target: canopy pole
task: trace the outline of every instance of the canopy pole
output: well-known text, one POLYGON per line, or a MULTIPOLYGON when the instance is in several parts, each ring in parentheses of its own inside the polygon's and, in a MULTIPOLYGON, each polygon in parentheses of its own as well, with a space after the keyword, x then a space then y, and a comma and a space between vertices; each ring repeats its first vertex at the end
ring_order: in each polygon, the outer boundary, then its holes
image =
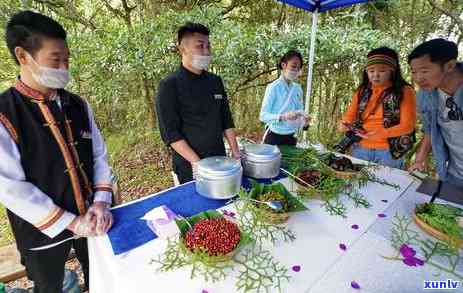
MULTIPOLYGON (((318 9, 313 12, 312 17, 311 38, 310 42, 309 55, 308 74, 307 79, 307 85, 305 103, 305 111, 308 115, 310 112, 310 98, 312 94, 313 67, 314 63, 315 52, 316 38, 318 22, 318 9)), ((307 138, 307 135, 305 131, 303 137, 305 142, 307 138)))
POLYGON ((312 92, 313 69, 315 54, 316 36, 317 32, 318 20, 318 10, 317 10, 313 12, 312 17, 311 38, 310 42, 308 72, 307 80, 306 99, 305 111, 309 114, 309 103, 312 92))

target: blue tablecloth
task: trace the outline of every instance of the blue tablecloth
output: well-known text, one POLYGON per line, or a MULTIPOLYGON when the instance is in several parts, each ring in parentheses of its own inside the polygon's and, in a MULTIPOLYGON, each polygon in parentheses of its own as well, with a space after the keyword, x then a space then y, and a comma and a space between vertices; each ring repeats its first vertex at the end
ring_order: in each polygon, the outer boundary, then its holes
MULTIPOLYGON (((198 194, 195 189, 195 183, 191 182, 160 193, 155 196, 118 208, 112 210, 114 221, 113 228, 108 232, 108 236, 115 255, 125 253, 150 241, 158 237, 148 228, 145 220, 140 220, 147 212, 154 208, 162 205, 166 205, 174 212, 185 217, 189 217, 206 210, 217 209, 224 206, 228 200, 215 200, 206 198, 198 194)), ((281 173, 278 177, 267 180, 256 180, 261 183, 270 183, 285 177, 281 173)), ((242 186, 248 190, 251 186, 249 178, 243 177, 242 186)))

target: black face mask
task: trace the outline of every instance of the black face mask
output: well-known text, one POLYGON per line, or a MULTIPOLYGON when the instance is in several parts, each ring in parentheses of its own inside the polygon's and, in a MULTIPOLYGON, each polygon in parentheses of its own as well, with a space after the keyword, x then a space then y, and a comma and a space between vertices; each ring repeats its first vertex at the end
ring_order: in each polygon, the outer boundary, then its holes
POLYGON ((448 97, 446 100, 446 106, 449 110, 448 115, 448 119, 454 121, 459 121, 463 120, 463 113, 459 106, 455 102, 453 97, 448 97))

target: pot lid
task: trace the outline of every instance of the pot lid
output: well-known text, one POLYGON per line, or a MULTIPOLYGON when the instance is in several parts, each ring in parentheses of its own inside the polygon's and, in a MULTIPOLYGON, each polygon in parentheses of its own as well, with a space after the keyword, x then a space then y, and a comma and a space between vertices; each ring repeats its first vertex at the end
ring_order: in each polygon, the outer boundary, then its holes
POLYGON ((279 149, 277 146, 265 144, 249 144, 245 146, 244 147, 244 154, 248 159, 260 161, 269 161, 277 159, 281 157, 281 154, 279 149))
POLYGON ((206 158, 199 161, 197 166, 199 175, 200 174, 218 176, 227 176, 231 175, 236 174, 237 171, 241 169, 241 165, 240 161, 236 160, 236 159, 223 156, 214 156, 212 157, 206 158))

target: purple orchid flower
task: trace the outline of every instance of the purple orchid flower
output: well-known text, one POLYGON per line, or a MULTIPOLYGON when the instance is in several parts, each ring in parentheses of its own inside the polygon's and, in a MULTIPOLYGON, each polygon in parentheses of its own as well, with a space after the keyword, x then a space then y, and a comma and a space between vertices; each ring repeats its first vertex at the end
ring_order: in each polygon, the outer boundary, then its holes
POLYGON ((355 281, 352 281, 351 283, 351 287, 355 289, 360 289, 360 285, 355 281))
POLYGON ((402 244, 399 250, 401 254, 404 258, 408 258, 413 257, 416 255, 416 251, 411 247, 406 244, 402 244))
POLYGON ((415 258, 416 252, 412 247, 411 247, 406 244, 402 244, 399 250, 401 255, 404 257, 403 262, 405 264, 408 266, 422 266, 424 265, 424 261, 416 257, 415 258))
POLYGON ((424 261, 415 257, 410 257, 412 258, 404 258, 402 262, 408 266, 422 266, 424 265, 424 261))

